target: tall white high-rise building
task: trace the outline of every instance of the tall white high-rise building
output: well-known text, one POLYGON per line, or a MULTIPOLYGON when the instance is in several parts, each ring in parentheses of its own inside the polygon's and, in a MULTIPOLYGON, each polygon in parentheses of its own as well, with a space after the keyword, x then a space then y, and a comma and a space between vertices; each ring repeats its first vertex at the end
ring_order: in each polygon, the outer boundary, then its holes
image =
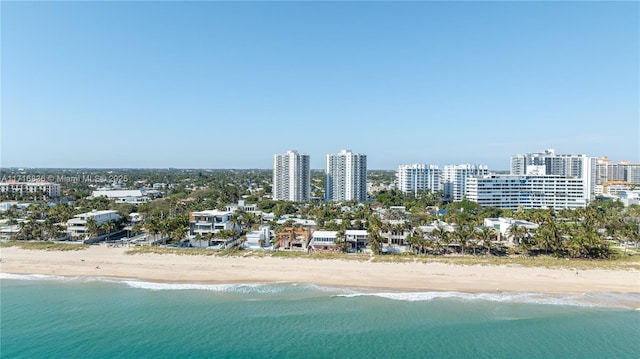
POLYGON ((571 178, 578 178, 584 181, 584 187, 585 197, 588 201, 594 197, 598 174, 596 167, 597 159, 583 154, 577 155, 556 154, 552 148, 541 152, 515 155, 511 157, 511 175, 531 175, 538 176, 542 175, 553 176, 559 176, 571 178))
POLYGON ((534 153, 520 154, 511 156, 510 163, 510 175, 525 175, 534 172, 538 174, 541 172, 541 168, 545 168, 546 159, 555 156, 555 149, 548 149, 543 151, 534 153))
POLYGON ((443 173, 442 188, 444 195, 454 201, 460 201, 464 198, 467 178, 473 176, 480 176, 489 174, 488 166, 484 165, 461 164, 459 165, 445 165, 443 173))
POLYGON ((349 150, 343 150, 337 154, 327 154, 326 159, 325 186, 325 201, 337 201, 350 200, 365 201, 367 198, 366 184, 367 178, 367 159, 365 154, 357 154, 353 153, 349 150))
POLYGON ((291 150, 284 154, 278 154, 274 155, 273 183, 273 200, 279 200, 301 202, 309 201, 310 197, 310 159, 309 155, 303 154, 291 150))
POLYGON ((610 159, 606 157, 602 157, 597 162, 596 166, 598 175, 597 176, 597 184, 602 184, 608 181, 621 181, 628 182, 631 184, 640 184, 640 163, 631 163, 628 161, 622 161, 618 163, 612 163, 610 159))
POLYGON ((417 164, 410 165, 400 165, 396 173, 398 189, 404 193, 412 193, 416 194, 420 191, 428 191, 433 193, 440 190, 440 171, 437 165, 417 164))

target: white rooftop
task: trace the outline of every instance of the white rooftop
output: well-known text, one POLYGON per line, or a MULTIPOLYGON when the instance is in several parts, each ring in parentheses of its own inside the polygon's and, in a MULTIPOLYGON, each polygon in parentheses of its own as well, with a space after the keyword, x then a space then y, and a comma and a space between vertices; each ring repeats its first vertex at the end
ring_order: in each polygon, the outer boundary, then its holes
POLYGON ((97 190, 92 192, 92 197, 98 197, 103 196, 109 198, 135 197, 142 197, 143 193, 139 190, 97 190))
POLYGON ((115 214, 119 213, 115 210, 101 210, 99 211, 95 210, 93 211, 75 215, 74 217, 86 217, 84 216, 90 217, 97 216, 105 214, 115 214))
POLYGON ((337 231, 323 231, 319 230, 321 231, 315 231, 312 236, 314 237, 321 238, 321 237, 324 238, 337 237, 337 231))
POLYGON ((195 212, 192 212, 192 215, 197 216, 220 216, 229 215, 233 212, 227 211, 214 210, 216 209, 212 210, 207 210, 195 212))

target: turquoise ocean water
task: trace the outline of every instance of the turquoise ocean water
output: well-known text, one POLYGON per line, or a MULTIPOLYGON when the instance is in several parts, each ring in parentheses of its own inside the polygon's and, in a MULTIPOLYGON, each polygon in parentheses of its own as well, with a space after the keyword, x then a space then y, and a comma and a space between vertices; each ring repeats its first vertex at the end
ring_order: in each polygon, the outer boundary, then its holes
POLYGON ((511 293, 473 294, 453 292, 431 292, 409 293, 285 284, 224 285, 164 284, 108 278, 69 278, 2 274, 0 298, 0 358, 619 358, 640 358, 640 310, 640 295, 621 294, 544 295, 535 293, 511 293))

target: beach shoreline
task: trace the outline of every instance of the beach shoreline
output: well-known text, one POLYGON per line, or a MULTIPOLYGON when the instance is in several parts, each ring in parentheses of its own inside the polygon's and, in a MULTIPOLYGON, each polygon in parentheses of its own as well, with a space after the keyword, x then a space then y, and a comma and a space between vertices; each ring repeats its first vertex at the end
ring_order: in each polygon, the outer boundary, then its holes
POLYGON ((32 274, 73 277, 108 277, 164 283, 241 284, 311 284, 333 287, 363 288, 398 291, 449 291, 473 293, 520 292, 557 293, 570 293, 575 294, 597 292, 640 294, 640 271, 595 269, 581 270, 507 266, 472 265, 466 266, 432 262, 428 263, 412 262, 401 263, 352 261, 336 259, 253 257, 232 256, 228 257, 168 254, 126 254, 127 247, 114 248, 101 245, 78 251, 50 251, 28 250, 15 247, 5 247, 1 249, 0 272, 25 275, 32 274))

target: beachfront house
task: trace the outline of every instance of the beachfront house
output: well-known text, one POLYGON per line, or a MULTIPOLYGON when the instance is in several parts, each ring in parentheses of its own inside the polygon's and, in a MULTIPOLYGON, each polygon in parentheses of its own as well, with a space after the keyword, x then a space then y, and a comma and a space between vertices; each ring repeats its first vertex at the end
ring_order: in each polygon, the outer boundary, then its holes
POLYGON ((196 212, 191 212, 189 219, 190 223, 189 232, 191 245, 195 247, 206 247, 210 249, 227 249, 236 245, 239 237, 228 234, 231 232, 240 233, 240 227, 238 222, 233 220, 232 212, 228 211, 210 210, 196 212))
POLYGON ((345 241, 350 244, 349 252, 357 252, 366 249, 368 237, 368 232, 365 230, 345 230, 345 241))
POLYGON ((382 237, 387 239, 387 244, 385 247, 385 251, 400 253, 406 251, 408 248, 408 244, 406 241, 407 238, 411 233, 407 225, 407 220, 389 220, 385 221, 388 225, 388 230, 382 233, 381 232, 382 237))
POLYGON ((312 235, 311 240, 308 246, 308 251, 335 251, 339 249, 336 244, 338 233, 337 231, 315 231, 312 235))
POLYGON ((242 244, 242 248, 250 250, 257 250, 270 249, 272 248, 271 241, 273 237, 272 231, 271 231, 269 226, 261 226, 259 230, 251 231, 246 234, 246 241, 242 244))
POLYGON ((200 234, 203 238, 210 234, 214 235, 222 230, 234 230, 238 231, 239 225, 230 220, 232 212, 215 210, 205 210, 207 211, 192 212, 189 219, 190 223, 189 233, 193 236, 200 234))
POLYGON ((294 250, 307 250, 309 242, 311 238, 311 233, 312 231, 310 227, 305 227, 298 226, 294 227, 280 227, 277 232, 276 237, 275 248, 287 249, 294 250))
POLYGON ((91 229, 88 223, 91 218, 97 226, 101 226, 107 222, 118 222, 121 218, 116 210, 105 210, 99 211, 93 210, 93 211, 76 215, 66 222, 67 227, 67 231, 71 236, 73 238, 89 238, 91 229))
POLYGON ((539 227, 539 225, 535 223, 523 220, 516 219, 510 218, 485 218, 482 224, 486 227, 492 228, 500 233, 500 237, 499 240, 506 240, 513 243, 513 235, 511 235, 511 229, 515 224, 519 227, 523 228, 529 232, 533 231, 539 227))
POLYGON ((0 240, 8 240, 14 238, 20 231, 21 227, 20 223, 25 222, 27 219, 19 219, 12 223, 7 219, 5 220, 0 220, 0 240))

